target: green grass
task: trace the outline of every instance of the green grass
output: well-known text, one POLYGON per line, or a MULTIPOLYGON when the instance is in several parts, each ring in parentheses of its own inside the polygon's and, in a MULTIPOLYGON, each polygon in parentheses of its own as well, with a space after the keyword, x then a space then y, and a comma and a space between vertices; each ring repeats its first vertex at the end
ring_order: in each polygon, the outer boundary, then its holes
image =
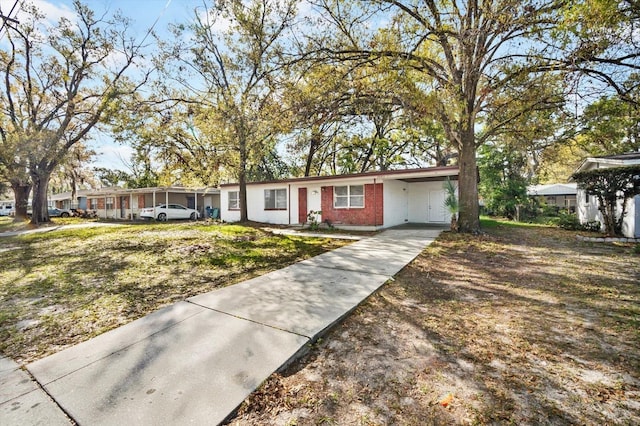
POLYGON ((4 216, 0 218, 0 232, 6 232, 14 230, 16 228, 16 224, 13 221, 13 217, 4 216))
POLYGON ((481 229, 493 229, 501 227, 521 228, 532 227, 548 227, 552 225, 546 223, 534 222, 519 222, 507 219, 491 217, 487 216, 481 216, 480 221, 481 229))
POLYGON ((55 230, 0 238, 0 353, 19 361, 33 360, 123 324, 168 304, 274 270, 344 244, 330 239, 277 236, 253 227, 186 222, 169 223, 142 223, 55 230))

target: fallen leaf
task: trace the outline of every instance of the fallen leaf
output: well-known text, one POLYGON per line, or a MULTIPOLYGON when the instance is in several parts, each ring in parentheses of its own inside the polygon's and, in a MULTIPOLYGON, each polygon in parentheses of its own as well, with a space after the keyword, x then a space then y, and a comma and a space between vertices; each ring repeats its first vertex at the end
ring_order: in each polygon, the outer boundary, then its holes
POLYGON ((451 393, 449 393, 443 397, 439 402, 440 405, 444 407, 447 407, 453 400, 453 394, 451 393))

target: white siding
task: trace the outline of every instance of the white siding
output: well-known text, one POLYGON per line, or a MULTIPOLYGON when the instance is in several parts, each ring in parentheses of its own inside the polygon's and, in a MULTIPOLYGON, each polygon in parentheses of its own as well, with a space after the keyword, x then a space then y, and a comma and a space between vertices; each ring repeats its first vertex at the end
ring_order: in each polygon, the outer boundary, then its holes
POLYGON ((444 206, 443 201, 446 196, 443 181, 435 181, 433 182, 426 182, 410 183, 408 187, 408 197, 409 201, 408 212, 409 223, 448 223, 450 218, 444 206))
POLYGON ((409 205, 408 206, 408 218, 410 223, 426 223, 428 220, 428 190, 433 187, 433 183, 427 182, 421 182, 419 183, 411 183, 408 188, 409 205))
POLYGON ((220 196, 220 207, 221 219, 228 222, 236 222, 240 220, 240 210, 229 210, 228 207, 229 192, 235 191, 239 191, 239 187, 226 187, 221 189, 220 196))
POLYGON ((384 227, 390 227, 403 224, 409 221, 409 211, 408 213, 409 198, 408 183, 397 180, 385 180, 383 184, 384 204, 384 227))
POLYGON ((629 213, 630 217, 635 218, 634 230, 633 234, 635 238, 640 238, 640 195, 639 195, 634 198, 634 209, 633 213, 629 213))
POLYGON ((247 186, 248 219, 252 221, 275 224, 286 224, 290 223, 289 218, 289 210, 290 202, 289 185, 285 183, 276 184, 254 185, 247 186), (265 210, 265 190, 275 190, 277 189, 284 189, 287 195, 286 210, 265 210))
MULTIPOLYGON (((248 220, 252 221, 275 224, 289 224, 289 207, 294 200, 290 200, 289 185, 285 183, 277 184, 247 185, 247 212, 248 220), (265 198, 264 191, 270 189, 285 189, 287 192, 287 208, 284 210, 265 210, 265 198)), ((221 188, 220 200, 221 206, 221 218, 228 222, 236 222, 240 220, 240 210, 228 210, 228 193, 234 191, 239 191, 239 187, 233 186, 221 188)), ((297 203, 297 194, 294 202, 297 203)))
MULTIPOLYGON (((585 224, 589 222, 598 221, 601 223, 601 231, 605 231, 602 216, 598 209, 598 200, 593 196, 588 197, 589 202, 587 202, 587 193, 583 190, 579 189, 576 197, 577 207, 577 215, 580 223, 585 224)), ((635 198, 627 201, 627 211, 623 221, 622 230, 623 235, 629 238, 640 237, 640 196, 636 196, 635 198)), ((617 207, 617 211, 621 211, 621 202, 617 207)))
POLYGON ((589 222, 598 221, 602 223, 602 217, 598 209, 598 204, 596 198, 592 196, 588 196, 584 190, 579 190, 576 196, 577 208, 577 214, 579 219, 581 223, 585 224, 589 222))
POLYGON ((623 235, 629 238, 635 238, 640 236, 639 221, 640 223, 640 212, 638 208, 640 204, 640 196, 637 196, 627 201, 627 210, 624 222, 623 220, 622 231, 623 235))

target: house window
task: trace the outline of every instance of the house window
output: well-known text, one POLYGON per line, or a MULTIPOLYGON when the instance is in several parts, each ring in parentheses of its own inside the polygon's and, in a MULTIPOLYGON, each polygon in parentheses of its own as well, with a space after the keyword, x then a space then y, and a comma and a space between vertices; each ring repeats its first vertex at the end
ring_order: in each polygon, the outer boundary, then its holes
POLYGON ((334 187, 334 208, 360 208, 364 207, 364 185, 351 185, 347 186, 338 186, 334 187))
POLYGON ((230 191, 228 194, 228 210, 238 210, 240 209, 239 196, 239 191, 230 191))
POLYGON ((98 206, 98 199, 94 198, 90 199, 90 209, 93 210, 97 210, 98 206))
POLYGON ((107 210, 114 209, 114 197, 106 197, 106 208, 107 210))
POLYGON ((287 189, 270 189, 268 190, 264 190, 264 200, 265 210, 286 210, 287 206, 287 189))

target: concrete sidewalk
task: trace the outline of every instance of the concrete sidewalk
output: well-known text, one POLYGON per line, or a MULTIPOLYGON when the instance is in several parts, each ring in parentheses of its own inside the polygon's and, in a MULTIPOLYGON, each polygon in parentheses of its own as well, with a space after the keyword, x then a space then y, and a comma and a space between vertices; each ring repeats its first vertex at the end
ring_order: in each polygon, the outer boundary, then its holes
POLYGON ((269 376, 301 353, 325 330, 341 319, 420 253, 442 231, 425 229, 397 229, 391 230, 254 279, 179 302, 119 328, 26 366, 25 372, 7 360, 0 364, 0 425, 70 424, 66 416, 81 425, 100 425, 217 424, 223 421, 269 376))

